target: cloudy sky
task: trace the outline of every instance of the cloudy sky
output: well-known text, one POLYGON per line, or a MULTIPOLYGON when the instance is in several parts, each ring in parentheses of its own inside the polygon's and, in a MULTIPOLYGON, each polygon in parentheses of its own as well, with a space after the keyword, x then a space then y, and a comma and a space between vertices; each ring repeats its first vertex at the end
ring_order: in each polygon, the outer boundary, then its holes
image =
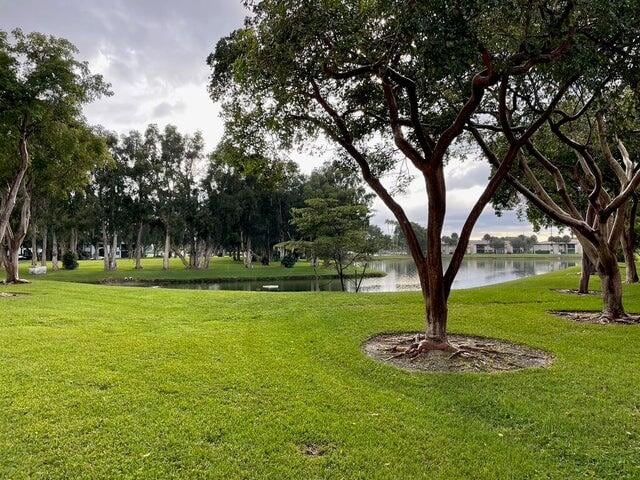
MULTIPOLYGON (((99 101, 87 107, 85 113, 90 122, 120 132, 143 128, 150 123, 164 124, 173 123, 185 132, 202 131, 210 150, 219 142, 223 128, 218 106, 209 99, 206 89, 208 71, 205 60, 218 39, 241 25, 245 14, 241 0, 108 0, 0 0, 0 29, 7 30, 19 27, 26 31, 37 31, 67 38, 79 48, 81 57, 89 62, 93 71, 101 73, 112 84, 114 96, 99 101)), ((453 162, 447 169, 449 193, 446 232, 459 231, 469 210, 486 184, 489 169, 484 161, 453 162)), ((531 233, 530 226, 519 222, 514 214, 509 213, 498 219, 488 207, 479 220, 473 237, 481 237, 484 233, 509 234, 531 233)), ((412 220, 423 224, 426 220, 426 202, 422 182, 415 181, 401 202, 412 220)), ((293 154, 304 172, 308 172, 324 160, 315 152, 293 154)), ((380 202, 376 202, 374 221, 381 225, 392 216, 380 202)))

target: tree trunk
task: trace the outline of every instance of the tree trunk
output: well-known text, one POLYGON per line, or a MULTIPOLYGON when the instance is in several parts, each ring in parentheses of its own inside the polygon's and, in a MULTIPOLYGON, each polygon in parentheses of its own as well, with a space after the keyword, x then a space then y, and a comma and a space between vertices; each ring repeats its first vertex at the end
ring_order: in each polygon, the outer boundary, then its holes
POLYGON ((32 223, 31 242, 31 248, 32 252, 31 265, 33 267, 37 266, 37 228, 34 223, 33 225, 32 223))
POLYGON ((53 271, 57 271, 59 270, 58 259, 58 249, 57 236, 55 230, 52 230, 52 269, 53 271))
POLYGON ((602 315, 604 319, 611 320, 615 320, 626 316, 623 305, 622 294, 622 283, 620 271, 615 256, 615 252, 608 252, 607 254, 599 256, 598 273, 601 280, 602 289, 603 309, 602 315))
POLYGON ((252 263, 251 242, 251 237, 247 236, 245 244, 245 267, 251 269, 252 267, 252 263))
MULTIPOLYGON (((103 224, 102 228, 103 244, 103 259, 104 271, 109 271, 110 267, 109 256, 109 241, 108 237, 106 224, 103 224)), ((96 249, 96 253, 97 251, 99 249, 96 249)))
POLYGON ((191 238, 189 244, 189 255, 188 264, 187 268, 191 268, 195 269, 199 268, 199 262, 198 258, 199 254, 198 242, 196 238, 191 238))
POLYGON ((144 224, 140 221, 138 228, 136 243, 135 262, 135 269, 142 269, 143 267, 141 263, 141 259, 143 254, 144 246, 142 243, 144 224))
MULTIPOLYGON (((8 284, 21 283, 19 272, 19 246, 16 250, 13 245, 7 247, 5 256, 3 256, 5 272, 6 277, 5 282, 8 284)), ((13 244, 15 242, 9 242, 13 244)), ((4 254, 4 249, 2 249, 2 250, 4 254)))
POLYGON ((169 270, 169 253, 171 248, 170 233, 169 229, 170 228, 166 227, 165 232, 165 244, 163 254, 163 270, 169 270))
POLYGON ((110 250, 109 261, 109 271, 113 271, 117 270, 117 257, 118 237, 118 233, 114 231, 112 239, 112 246, 110 250))
POLYGON ((639 279, 635 259, 635 252, 634 245, 630 242, 627 234, 623 234, 621 237, 621 243, 626 269, 626 283, 630 284, 639 282, 639 279))
POLYGON ((30 157, 28 152, 27 143, 26 128, 24 128, 19 141, 20 165, 18 171, 11 181, 6 197, 0 206, 0 245, 2 244, 16 203, 20 189, 24 187, 24 178, 30 163, 30 157))
POLYGON ((31 197, 29 193, 26 189, 23 189, 24 195, 20 218, 20 222, 16 231, 6 235, 7 254, 4 258, 4 263, 6 275, 6 283, 29 283, 20 279, 19 270, 19 257, 20 249, 27 235, 31 216, 31 197))
POLYGON ((427 176, 426 184, 429 201, 428 208, 426 274, 428 288, 427 305, 427 330, 426 334, 427 340, 436 344, 447 344, 447 324, 448 310, 443 271, 441 246, 442 230, 444 222, 444 216, 446 209, 446 193, 443 168, 438 167, 432 175, 427 176))
POLYGON ((210 268, 210 264, 212 253, 211 247, 209 242, 207 242, 205 247, 204 254, 203 263, 203 267, 204 269, 208 269, 210 268))
POLYGON ((625 261, 627 265, 627 269, 626 273, 627 283, 636 283, 640 282, 638 275, 635 259, 635 250, 637 246, 637 237, 635 229, 639 202, 638 195, 635 193, 632 197, 632 201, 627 220, 627 226, 622 236, 626 246, 624 246, 626 252, 625 257, 625 261))
POLYGON ((47 267, 47 249, 48 231, 48 227, 45 225, 42 229, 42 243, 41 262, 41 266, 47 267))
POLYGON ((190 261, 178 248, 174 247, 173 246, 173 250, 178 258, 180 259, 184 267, 187 269, 191 268, 190 261))
POLYGON ((334 256, 334 260, 335 266, 340 282, 341 287, 341 291, 344 292, 346 291, 346 285, 344 276, 344 272, 342 266, 342 260, 340 255, 336 255, 338 256, 334 256))
POLYGON ((582 258, 582 268, 579 287, 579 294, 589 294, 589 288, 590 278, 593 272, 593 266, 591 262, 585 253, 583 253, 582 258))
POLYGON ((76 228, 72 228, 71 232, 70 241, 70 251, 75 254, 78 255, 78 233, 76 228))

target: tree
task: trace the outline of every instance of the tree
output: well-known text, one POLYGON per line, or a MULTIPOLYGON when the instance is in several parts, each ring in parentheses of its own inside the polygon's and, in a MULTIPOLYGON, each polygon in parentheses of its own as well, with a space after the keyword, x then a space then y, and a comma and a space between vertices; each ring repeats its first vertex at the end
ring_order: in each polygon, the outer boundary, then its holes
POLYGON ((449 236, 443 236, 442 239, 442 244, 445 245, 451 246, 455 246, 458 244, 459 240, 459 235, 455 232, 454 232, 449 236))
POLYGON ((210 156, 208 172, 202 186, 208 209, 208 214, 217 226, 217 235, 223 247, 236 252, 234 256, 238 261, 242 255, 246 268, 251 268, 255 251, 261 255, 263 263, 270 263, 272 246, 293 238, 293 228, 290 224, 291 208, 302 205, 302 178, 295 163, 275 156, 270 157, 260 152, 247 152, 242 145, 237 145, 230 138, 226 138, 210 156))
POLYGON ((359 291, 371 255, 379 250, 379 238, 371 235, 368 228, 369 210, 367 204, 340 204, 338 200, 329 198, 313 198, 305 201, 305 207, 294 209, 292 222, 297 228, 301 234, 309 243, 309 248, 314 256, 331 263, 334 267, 340 281, 342 291, 346 291, 346 284, 350 271, 355 272, 355 290, 359 291))
MULTIPOLYGON (((427 250, 427 229, 423 226, 414 222, 409 223, 422 252, 427 250)), ((398 247, 409 253, 411 252, 409 244, 400 225, 398 223, 395 230, 394 234, 397 239, 398 247)))
MULTIPOLYGON (((58 267, 58 249, 65 244, 59 241, 61 233, 67 228, 69 200, 77 191, 82 190, 89 181, 92 169, 108 161, 108 153, 103 139, 84 123, 72 125, 61 123, 54 123, 40 129, 31 136, 31 165, 25 177, 21 194, 17 201, 22 202, 20 210, 13 215, 6 232, 5 239, 7 254, 5 259, 6 283, 20 283, 18 259, 21 247, 30 227, 35 238, 35 225, 40 223, 40 230, 43 235, 41 263, 46 266, 47 254, 47 238, 51 234, 52 267, 55 271, 58 267)), ((36 255, 37 249, 32 247, 32 255, 36 255)))
POLYGON ((534 245, 537 243, 537 237, 534 235, 528 237, 524 235, 520 235, 516 237, 509 238, 514 252, 519 253, 531 253, 534 245))
POLYGON ((144 232, 153 218, 153 190, 151 182, 152 174, 152 160, 157 146, 154 126, 149 126, 143 136, 140 132, 133 131, 121 138, 121 155, 125 158, 128 168, 128 176, 130 180, 131 210, 131 220, 136 223, 135 244, 135 269, 143 269, 142 257, 145 251, 144 232))
POLYGON ((253 119, 254 133, 266 130, 277 132, 285 145, 320 134, 344 150, 367 183, 397 218, 417 267, 425 303, 426 336, 406 352, 413 356, 432 349, 453 350, 447 339, 447 301, 477 219, 506 176, 521 149, 547 119, 576 78, 587 71, 586 58, 595 66, 599 46, 580 31, 593 29, 594 21, 587 2, 532 3, 424 1, 321 2, 317 1, 267 0, 251 2, 253 14, 246 27, 221 40, 208 60, 212 70, 210 89, 213 99, 224 100, 229 120, 245 124, 253 119), (443 167, 453 145, 469 126, 483 121, 482 111, 496 108, 502 121, 513 114, 507 94, 526 77, 536 77, 546 92, 547 105, 537 118, 519 117, 518 137, 502 157, 500 165, 469 214, 460 235, 460 239, 446 272, 442 269, 441 237, 446 211, 446 189, 443 167), (427 190, 428 238, 426 254, 421 248, 406 213, 379 178, 403 158, 423 176, 427 190))
POLYGON ((490 245, 494 252, 497 253, 501 250, 504 250, 505 246, 505 240, 497 237, 492 237, 490 241, 490 245))
MULTIPOLYGON (((14 154, 1 156, 3 163, 0 168, 7 185, 2 192, 2 202, 0 206, 0 245, 3 241, 19 194, 25 191, 25 179, 32 162, 30 151, 30 142, 35 134, 56 134, 53 125, 75 124, 81 117, 82 105, 102 95, 110 95, 109 87, 99 75, 91 74, 87 63, 76 59, 77 49, 67 40, 36 33, 25 34, 17 28, 10 35, 0 30, 0 130, 4 145, 13 145, 7 152, 18 152, 17 158, 14 154)), ((33 177, 31 181, 35 184, 39 180, 33 177)), ((28 196, 23 194, 23 199, 28 201, 28 196)))
POLYGON ((96 169, 94 173, 93 185, 96 201, 93 205, 97 207, 96 216, 99 220, 99 227, 102 238, 104 267, 104 271, 112 271, 117 269, 117 255, 121 244, 122 232, 127 226, 126 212, 131 211, 131 198, 128 193, 128 183, 126 158, 122 156, 118 142, 118 137, 115 133, 103 132, 105 138, 111 152, 113 161, 96 169))
MULTIPOLYGON (((583 275, 580 291, 587 291, 590 265, 594 266, 601 280, 603 295, 603 309, 599 319, 602 322, 627 322, 628 318, 623 307, 621 277, 616 254, 624 238, 625 226, 629 221, 629 210, 633 211, 634 197, 640 182, 640 175, 621 136, 614 135, 606 118, 607 106, 613 104, 621 88, 619 84, 608 89, 603 85, 593 85, 586 81, 580 84, 567 103, 560 106, 548 120, 548 124, 535 143, 531 139, 520 159, 518 172, 508 178, 511 187, 548 218, 571 229, 583 246, 584 256, 589 262, 583 262, 583 275), (616 145, 620 157, 614 155, 612 145, 616 145), (565 178, 566 174, 571 174, 570 183, 565 178)), ((528 102, 535 108, 535 101, 531 97, 528 102)), ((631 223, 636 223, 634 211, 631 223)), ((506 129, 507 139, 512 134, 506 129)), ((491 154, 487 149, 486 154, 491 159, 491 154)), ((624 82, 621 93, 625 93, 624 82)))

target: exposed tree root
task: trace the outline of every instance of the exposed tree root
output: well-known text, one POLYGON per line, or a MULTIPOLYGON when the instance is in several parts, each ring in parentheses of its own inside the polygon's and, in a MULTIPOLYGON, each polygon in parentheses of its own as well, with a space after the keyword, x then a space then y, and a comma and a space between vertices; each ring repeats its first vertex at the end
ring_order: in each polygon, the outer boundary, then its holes
POLYGON ((578 291, 580 290, 574 289, 552 289, 552 291, 563 294, 582 296, 599 296, 603 293, 602 292, 594 290, 589 290, 587 293, 578 291))
POLYGON ((409 346, 395 345, 389 349, 389 351, 400 352, 388 358, 389 360, 395 358, 406 357, 410 359, 414 359, 420 355, 432 351, 457 352, 456 348, 454 347, 446 341, 435 341, 431 339, 427 339, 425 334, 416 334, 412 342, 409 346))
POLYGON ((2 282, 6 285, 15 285, 24 284, 28 284, 32 283, 28 280, 24 279, 19 279, 11 281, 6 282, 8 281, 2 282))
POLYGON ((414 361, 418 356, 428 354, 429 352, 438 351, 450 353, 449 360, 453 359, 459 356, 464 358, 475 359, 483 362, 480 354, 488 354, 499 355, 504 353, 494 349, 477 347, 465 344, 455 346, 446 341, 436 341, 429 339, 423 334, 417 334, 414 338, 413 343, 407 347, 399 345, 392 346, 389 350, 398 353, 387 358, 387 360, 403 357, 407 357, 410 361, 414 361))
POLYGON ((603 325, 636 325, 640 324, 640 316, 636 315, 630 315, 626 314, 618 316, 613 316, 600 312, 570 311, 554 311, 553 314, 562 318, 567 318, 577 322, 598 324, 603 325))
POLYGON ((455 372, 493 372, 514 370, 531 367, 538 367, 550 364, 553 357, 547 353, 530 347, 496 339, 451 334, 446 342, 427 338, 424 334, 400 334, 383 334, 368 340, 363 347, 365 352, 374 358, 409 370, 455 372))

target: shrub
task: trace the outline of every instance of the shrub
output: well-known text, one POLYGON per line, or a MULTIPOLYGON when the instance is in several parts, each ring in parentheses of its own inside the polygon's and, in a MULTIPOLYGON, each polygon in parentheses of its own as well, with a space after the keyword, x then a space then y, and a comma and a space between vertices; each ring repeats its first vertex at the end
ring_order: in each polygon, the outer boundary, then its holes
POLYGON ((74 252, 70 251, 68 251, 63 255, 62 260, 63 265, 64 269, 69 270, 73 270, 77 268, 78 266, 78 260, 77 256, 74 252))
POLYGON ((297 257, 295 255, 288 253, 290 254, 287 254, 282 258, 281 263, 285 268, 293 268, 297 261, 297 257))

